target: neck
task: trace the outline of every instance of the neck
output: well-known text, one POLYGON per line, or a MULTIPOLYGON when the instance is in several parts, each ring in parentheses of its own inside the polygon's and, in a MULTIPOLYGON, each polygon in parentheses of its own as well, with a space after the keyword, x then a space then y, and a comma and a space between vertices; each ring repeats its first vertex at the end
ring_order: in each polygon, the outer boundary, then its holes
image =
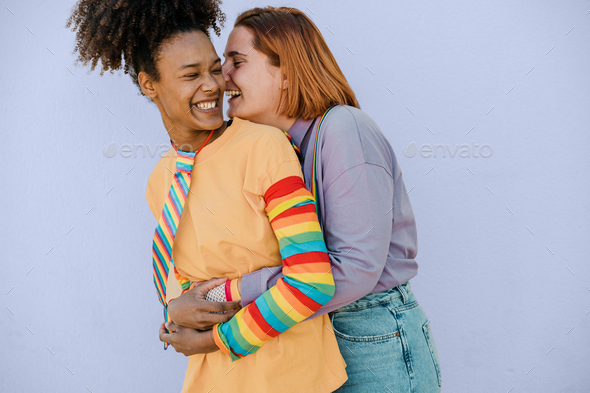
MULTIPOLYGON (((175 127, 169 132, 170 140, 178 150, 192 152, 196 152, 206 140, 211 132, 211 130, 182 130, 175 127)), ((207 144, 209 144, 222 135, 226 128, 227 122, 224 121, 221 127, 217 128, 214 132, 213 135, 207 144)))
POLYGON ((283 131, 287 131, 288 132, 289 130, 297 120, 296 118, 290 118, 286 116, 281 115, 276 117, 272 119, 268 119, 268 120, 262 123, 263 124, 269 125, 278 128, 283 131))

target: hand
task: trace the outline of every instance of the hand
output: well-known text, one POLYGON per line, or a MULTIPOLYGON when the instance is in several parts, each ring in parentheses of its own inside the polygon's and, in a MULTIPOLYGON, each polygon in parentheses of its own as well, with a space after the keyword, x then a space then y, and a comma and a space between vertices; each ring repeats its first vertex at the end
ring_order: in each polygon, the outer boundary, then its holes
POLYGON ((214 352, 220 349, 215 343, 212 330, 201 331, 176 325, 173 321, 166 324, 164 323, 160 326, 159 337, 162 342, 166 342, 173 346, 176 352, 189 356, 196 354, 214 352), (170 332, 171 333, 166 333, 166 326, 170 332))
POLYGON ((207 292, 215 287, 224 283, 228 279, 225 277, 221 278, 213 278, 207 281, 196 284, 194 288, 188 291, 179 297, 168 302, 168 312, 170 317, 175 324, 185 327, 202 330, 209 330, 217 323, 221 323, 229 321, 241 308, 240 301, 224 302, 216 302, 204 300, 207 292), (229 311, 226 313, 211 313, 211 312, 229 311))

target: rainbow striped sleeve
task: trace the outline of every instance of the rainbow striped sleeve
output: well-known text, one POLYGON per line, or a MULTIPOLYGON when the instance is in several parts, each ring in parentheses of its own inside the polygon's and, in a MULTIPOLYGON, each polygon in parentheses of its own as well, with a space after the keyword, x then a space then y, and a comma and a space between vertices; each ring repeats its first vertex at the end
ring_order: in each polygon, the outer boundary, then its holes
POLYGON ((231 357, 232 362, 255 352, 266 342, 310 316, 333 297, 335 288, 330 261, 317 217, 314 198, 306 188, 301 178, 297 176, 289 176, 275 183, 265 192, 266 212, 279 243, 283 266, 284 277, 278 279, 277 283, 254 301, 238 311, 228 322, 213 325, 213 334, 215 342, 224 353, 231 357))

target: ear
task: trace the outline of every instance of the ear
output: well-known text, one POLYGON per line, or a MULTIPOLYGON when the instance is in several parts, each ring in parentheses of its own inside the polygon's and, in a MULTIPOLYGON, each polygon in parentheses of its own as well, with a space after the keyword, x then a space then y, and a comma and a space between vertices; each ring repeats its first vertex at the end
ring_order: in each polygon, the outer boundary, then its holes
POLYGON ((283 84, 282 88, 283 90, 287 90, 288 86, 288 80, 286 75, 283 75, 283 84))
POLYGON ((153 100, 157 95, 156 89, 151 78, 150 77, 146 72, 142 71, 138 74, 138 81, 142 91, 144 95, 145 95, 153 100))

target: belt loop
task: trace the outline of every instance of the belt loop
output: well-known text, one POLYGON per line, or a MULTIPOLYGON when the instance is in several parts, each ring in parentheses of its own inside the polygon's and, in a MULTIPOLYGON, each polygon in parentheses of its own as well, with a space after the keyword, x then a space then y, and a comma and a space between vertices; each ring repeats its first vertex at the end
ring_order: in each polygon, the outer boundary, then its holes
POLYGON ((406 291, 406 287, 405 284, 402 284, 396 287, 400 292, 402 296, 403 302, 405 304, 406 304, 408 300, 408 296, 406 291))

